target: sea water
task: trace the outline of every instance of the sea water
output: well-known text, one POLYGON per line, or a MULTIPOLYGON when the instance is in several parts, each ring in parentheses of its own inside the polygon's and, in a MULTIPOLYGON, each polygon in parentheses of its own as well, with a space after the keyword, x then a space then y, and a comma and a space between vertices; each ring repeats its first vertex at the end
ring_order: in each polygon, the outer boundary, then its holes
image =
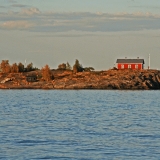
POLYGON ((54 159, 59 160, 126 160, 130 159, 155 160, 160 159, 160 91, 120 91, 98 90, 0 90, 0 159, 9 160, 54 159))

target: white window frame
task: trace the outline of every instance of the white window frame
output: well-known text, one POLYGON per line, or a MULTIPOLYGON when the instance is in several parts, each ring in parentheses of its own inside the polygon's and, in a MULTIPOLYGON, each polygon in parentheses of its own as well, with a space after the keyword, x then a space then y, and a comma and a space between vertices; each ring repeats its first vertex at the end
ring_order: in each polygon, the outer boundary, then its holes
POLYGON ((135 69, 138 69, 138 64, 136 64, 135 67, 135 69))
POLYGON ((124 64, 121 64, 121 69, 124 69, 124 64))
POLYGON ((131 69, 131 64, 128 64, 128 69, 131 69))

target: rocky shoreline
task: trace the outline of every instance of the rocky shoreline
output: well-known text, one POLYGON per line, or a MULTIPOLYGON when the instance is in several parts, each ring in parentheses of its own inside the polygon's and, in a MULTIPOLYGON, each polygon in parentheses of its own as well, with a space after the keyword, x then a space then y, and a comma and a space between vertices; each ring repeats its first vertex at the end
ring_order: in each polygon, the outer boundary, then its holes
POLYGON ((54 77, 54 79, 48 82, 43 80, 39 78, 37 78, 37 80, 33 82, 28 82, 26 78, 29 74, 29 76, 35 75, 38 77, 40 73, 40 71, 36 71, 21 73, 0 73, 0 89, 106 89, 110 90, 114 89, 119 90, 156 90, 160 89, 160 71, 158 70, 129 70, 131 69, 122 70, 112 69, 114 70, 101 71, 83 72, 73 73, 73 71, 69 70, 52 70, 52 73, 54 77))

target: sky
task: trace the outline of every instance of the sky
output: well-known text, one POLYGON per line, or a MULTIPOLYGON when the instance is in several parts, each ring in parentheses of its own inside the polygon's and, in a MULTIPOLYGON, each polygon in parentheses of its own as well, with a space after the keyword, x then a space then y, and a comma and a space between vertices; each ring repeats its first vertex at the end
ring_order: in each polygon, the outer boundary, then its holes
POLYGON ((160 21, 160 0, 80 0, 18 0, 0 0, 0 61, 7 59, 11 64, 20 62, 25 63, 25 59, 28 64, 32 62, 35 67, 41 68, 47 64, 52 68, 56 69, 59 64, 69 62, 72 67, 77 58, 83 67, 93 67, 97 70, 106 70, 116 66, 116 59, 121 58, 143 58, 145 61, 145 68, 148 68, 148 55, 151 54, 151 68, 156 69, 160 69, 160 21))

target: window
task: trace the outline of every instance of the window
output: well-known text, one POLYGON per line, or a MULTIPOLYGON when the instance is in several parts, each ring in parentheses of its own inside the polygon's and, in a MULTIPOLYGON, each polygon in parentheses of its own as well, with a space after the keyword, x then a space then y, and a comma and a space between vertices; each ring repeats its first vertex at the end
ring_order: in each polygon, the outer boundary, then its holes
POLYGON ((121 68, 122 69, 124 69, 124 65, 122 63, 121 68))
POLYGON ((138 69, 138 65, 136 63, 135 68, 136 69, 138 69))
POLYGON ((128 65, 128 69, 132 68, 131 67, 131 65, 128 65))

